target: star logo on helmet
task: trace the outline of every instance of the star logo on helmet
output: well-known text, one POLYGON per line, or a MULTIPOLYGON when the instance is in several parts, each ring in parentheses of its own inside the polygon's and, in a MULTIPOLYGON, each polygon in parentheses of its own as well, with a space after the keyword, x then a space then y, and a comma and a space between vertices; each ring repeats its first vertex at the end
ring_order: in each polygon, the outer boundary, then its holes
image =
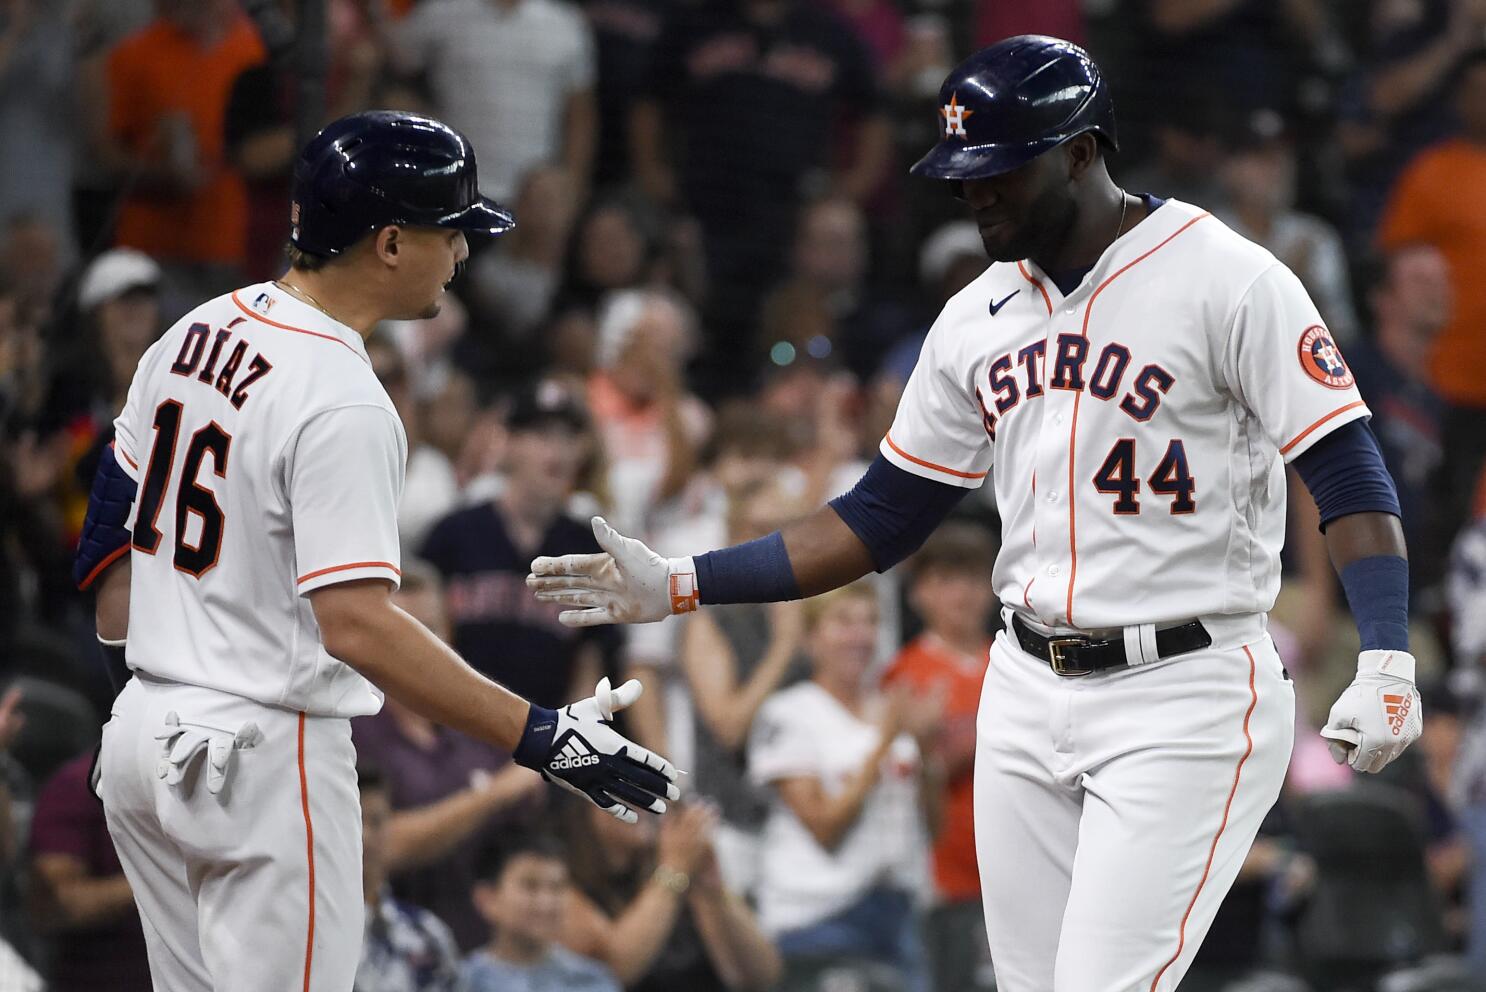
POLYGON ((940 108, 940 113, 945 122, 945 130, 944 137, 967 137, 967 132, 965 128, 965 120, 976 112, 957 103, 957 93, 951 95, 951 101, 940 108))

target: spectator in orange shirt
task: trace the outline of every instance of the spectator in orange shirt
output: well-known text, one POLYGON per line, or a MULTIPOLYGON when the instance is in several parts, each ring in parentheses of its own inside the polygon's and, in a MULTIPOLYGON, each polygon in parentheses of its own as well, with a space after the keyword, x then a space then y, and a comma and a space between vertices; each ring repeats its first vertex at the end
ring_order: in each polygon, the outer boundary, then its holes
POLYGON ((992 638, 991 620, 996 603, 990 578, 997 546, 984 528, 970 523, 948 523, 932 535, 912 560, 908 599, 925 626, 924 632, 901 650, 884 676, 885 683, 909 686, 916 692, 944 698, 943 730, 936 741, 947 781, 943 813, 933 852, 936 903, 926 927, 936 990, 958 992, 994 988, 983 929, 980 888, 973 833, 973 766, 976 737, 976 716, 992 638))
POLYGON ((224 157, 224 120, 231 86, 242 70, 263 60, 264 49, 253 27, 232 0, 158 0, 158 18, 121 42, 109 57, 106 71, 109 102, 107 152, 125 187, 117 228, 117 242, 155 256, 166 270, 168 284, 187 305, 232 289, 237 283, 245 249, 246 209, 243 182, 224 157))
POLYGON ((1404 171, 1390 198, 1378 240, 1387 251, 1420 243, 1437 246, 1449 264, 1455 306, 1452 317, 1435 341, 1431 371, 1435 389, 1450 406, 1444 425, 1445 471, 1449 477, 1443 480, 1442 533, 1453 533, 1466 516, 1466 501, 1486 454, 1486 433, 1479 428, 1486 416, 1486 283, 1479 278, 1486 265, 1486 49, 1478 49, 1462 61, 1455 80, 1455 108, 1460 127, 1458 135, 1419 154, 1404 171))

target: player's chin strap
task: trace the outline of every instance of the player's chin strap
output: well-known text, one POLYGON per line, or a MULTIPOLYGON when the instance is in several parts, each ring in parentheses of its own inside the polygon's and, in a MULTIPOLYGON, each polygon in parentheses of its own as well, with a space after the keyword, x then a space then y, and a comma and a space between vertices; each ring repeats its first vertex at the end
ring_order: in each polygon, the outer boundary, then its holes
POLYGON ((1131 667, 1151 663, 1161 659, 1156 640, 1156 626, 1150 623, 1123 627, 1122 631, 1127 662, 1131 667))

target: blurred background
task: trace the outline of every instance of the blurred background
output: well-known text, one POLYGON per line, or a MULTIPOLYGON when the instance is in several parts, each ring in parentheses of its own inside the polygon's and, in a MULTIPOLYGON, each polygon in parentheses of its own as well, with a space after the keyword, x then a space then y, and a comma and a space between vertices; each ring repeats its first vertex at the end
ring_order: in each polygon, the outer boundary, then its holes
POLYGON ((515 209, 520 226, 476 253, 440 317, 378 328, 368 350, 410 436, 401 602, 490 675, 549 707, 589 694, 598 675, 642 677, 649 689, 625 730, 692 772, 681 809, 632 829, 559 799, 506 755, 389 704, 354 728, 361 758, 368 929, 357 991, 577 989, 964 992, 991 988, 971 835, 970 760, 984 651, 1000 620, 989 579, 998 526, 990 492, 976 494, 915 558, 891 572, 807 604, 723 607, 643 628, 571 632, 522 585, 533 555, 596 550, 585 520, 596 511, 666 555, 757 537, 849 487, 873 455, 936 311, 986 265, 975 227, 943 184, 910 180, 906 168, 937 139, 937 88, 951 65, 976 48, 1015 33, 1050 33, 1087 45, 1113 82, 1122 148, 1110 169, 1126 189, 1196 202, 1274 252, 1303 279, 1354 369, 1402 499, 1412 567, 1413 640, 1428 717, 1421 742, 1367 783, 1332 763, 1315 731, 1352 672, 1357 645, 1303 486, 1294 485, 1284 588, 1272 628, 1301 700, 1290 781, 1184 985, 1183 990, 1463 990, 1486 971, 1486 482, 1486 2, 1471 0, 0 0, 0 854, 0 991, 148 989, 141 929, 86 773, 111 696, 93 645, 92 605, 68 574, 94 468, 139 356, 179 314, 210 296, 281 273, 291 163, 301 140, 336 115, 377 106, 426 111, 463 130, 476 146, 483 189, 515 209))

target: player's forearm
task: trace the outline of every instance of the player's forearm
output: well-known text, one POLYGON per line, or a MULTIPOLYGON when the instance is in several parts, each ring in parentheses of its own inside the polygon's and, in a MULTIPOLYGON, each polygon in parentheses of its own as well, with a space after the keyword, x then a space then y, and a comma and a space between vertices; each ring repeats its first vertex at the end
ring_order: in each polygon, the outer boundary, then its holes
POLYGON ((131 568, 129 557, 126 553, 123 558, 109 567, 96 583, 95 620, 97 635, 104 640, 115 642, 126 640, 128 631, 129 599, 131 568))
POLYGON ((1330 522, 1325 533, 1326 546, 1334 568, 1340 572, 1352 563, 1367 557, 1380 556, 1396 556, 1407 560, 1407 551, 1400 521, 1392 513, 1368 512, 1344 516, 1330 522))
POLYGON ((820 508, 809 516, 782 529, 783 540, 801 597, 808 598, 845 585, 873 571, 874 564, 867 548, 830 506, 820 508))
POLYGON ((529 706, 525 700, 475 671, 436 636, 383 595, 373 600, 357 599, 323 611, 320 598, 316 600, 316 612, 328 652, 362 674, 389 695, 431 720, 508 750, 515 750, 525 727, 529 706))

